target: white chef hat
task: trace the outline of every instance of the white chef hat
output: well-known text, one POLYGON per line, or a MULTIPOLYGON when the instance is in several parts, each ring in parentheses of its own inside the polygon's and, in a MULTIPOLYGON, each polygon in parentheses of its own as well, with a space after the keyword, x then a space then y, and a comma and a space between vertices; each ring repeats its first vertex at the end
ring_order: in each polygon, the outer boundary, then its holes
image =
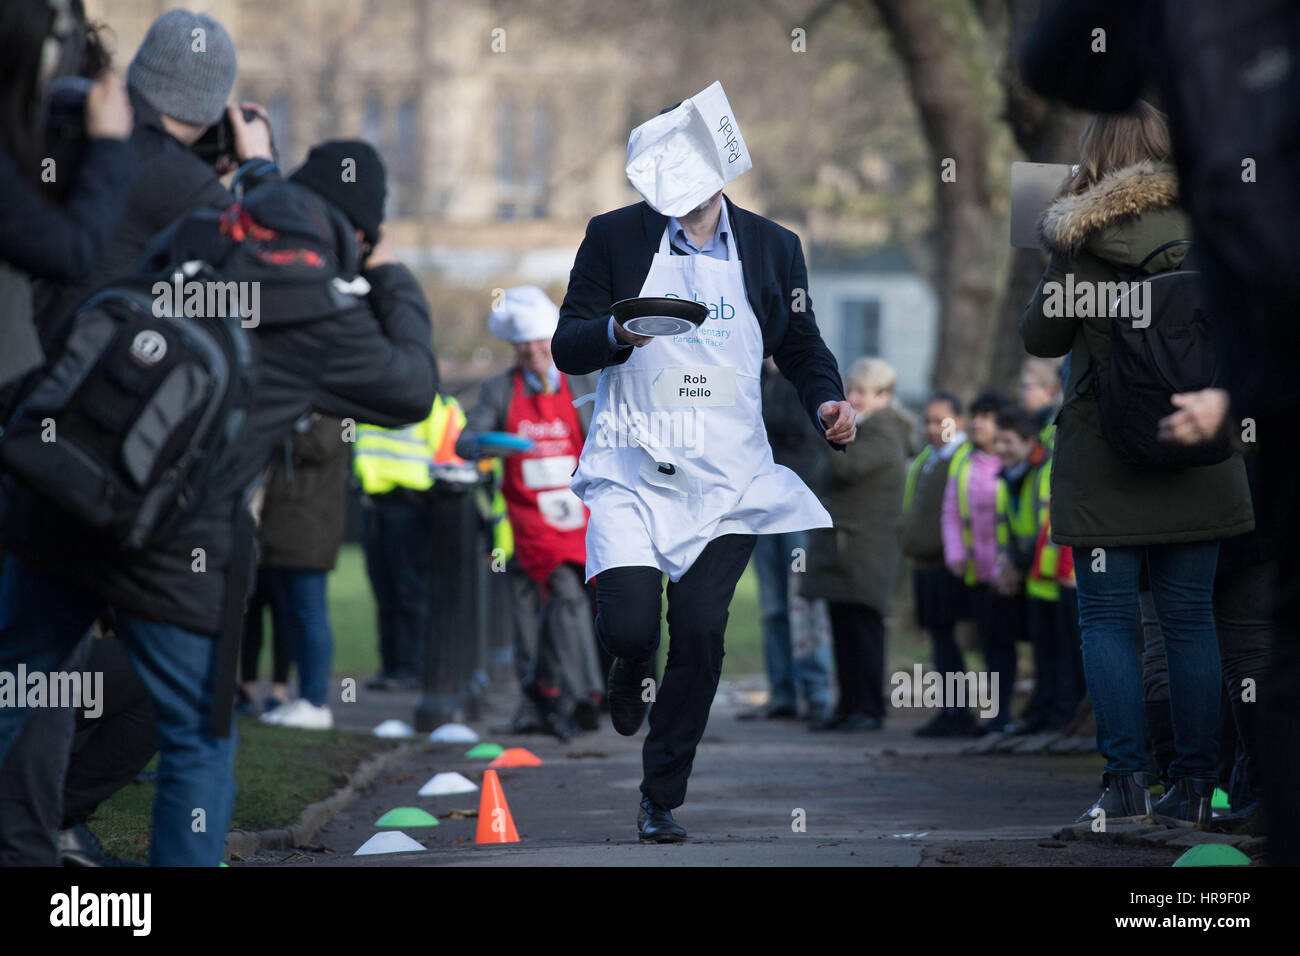
POLYGON ((630 182, 652 207, 662 214, 676 217, 688 213, 719 191, 724 185, 751 168, 751 159, 720 82, 715 82, 704 90, 634 129, 629 137, 626 171, 630 182))
POLYGON ((538 287, 529 285, 506 289, 500 305, 492 309, 488 322, 489 331, 498 338, 510 342, 521 342, 552 338, 558 323, 559 309, 546 293, 538 287))

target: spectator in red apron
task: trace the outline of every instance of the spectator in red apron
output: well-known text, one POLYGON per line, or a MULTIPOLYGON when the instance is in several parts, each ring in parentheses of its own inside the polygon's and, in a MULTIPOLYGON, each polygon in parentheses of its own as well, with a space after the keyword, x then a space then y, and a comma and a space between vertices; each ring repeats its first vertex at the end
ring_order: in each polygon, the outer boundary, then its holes
POLYGON ((594 631, 593 596, 585 584, 587 510, 569 487, 590 419, 590 404, 576 409, 572 400, 593 390, 594 381, 561 374, 552 363, 550 341, 558 320, 558 308, 540 288, 525 286, 508 289, 488 320, 491 333, 515 346, 516 362, 509 370, 485 381, 455 448, 465 458, 505 456, 502 492, 514 532, 515 552, 508 566, 514 599, 516 665, 524 694, 512 728, 525 731, 534 721, 562 740, 581 730, 595 730, 603 692, 594 631), (522 435, 535 442, 527 452, 511 453, 479 443, 480 434, 496 431, 522 435))

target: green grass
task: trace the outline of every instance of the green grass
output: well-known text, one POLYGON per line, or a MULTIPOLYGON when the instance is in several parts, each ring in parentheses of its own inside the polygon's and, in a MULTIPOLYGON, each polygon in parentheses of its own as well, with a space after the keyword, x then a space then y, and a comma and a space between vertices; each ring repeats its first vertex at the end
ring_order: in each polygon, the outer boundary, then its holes
MULTIPOLYGON (((328 582, 328 598, 335 641, 334 674, 341 676, 362 677, 379 671, 375 607, 360 545, 349 544, 342 547, 337 565, 328 582)), ((757 579, 752 567, 747 568, 739 582, 731 605, 725 640, 723 678, 734 678, 763 672, 762 644, 757 579)), ((889 635, 888 662, 891 670, 907 668, 916 660, 928 660, 928 642, 912 623, 911 590, 904 580, 898 591, 889 635)), ((267 673, 270 665, 269 640, 264 647, 259 673, 267 673)), ((666 652, 665 640, 660 647, 661 665, 666 652)))
MULTIPOLYGON (((308 731, 268 726, 251 719, 240 719, 235 771, 238 788, 231 829, 254 831, 295 824, 306 806, 327 797, 346 782, 351 773, 370 755, 397 746, 397 741, 338 731, 308 731)), ((146 859, 151 816, 156 786, 152 783, 130 783, 97 808, 90 825, 109 853, 130 859, 146 859)), ((149 767, 157 769, 157 757, 149 767)))
MULTIPOLYGON (((341 550, 335 571, 330 575, 328 583, 328 600, 335 643, 333 674, 340 676, 363 677, 377 672, 379 668, 377 628, 374 602, 360 545, 346 544, 341 550)), ((756 577, 751 568, 746 570, 737 587, 727 627, 724 678, 760 672, 762 668, 761 637, 759 627, 759 608, 756 577)), ((270 665, 270 641, 265 641, 258 673, 268 673, 270 665)), ((661 647, 661 654, 666 654, 666 647, 661 647)))

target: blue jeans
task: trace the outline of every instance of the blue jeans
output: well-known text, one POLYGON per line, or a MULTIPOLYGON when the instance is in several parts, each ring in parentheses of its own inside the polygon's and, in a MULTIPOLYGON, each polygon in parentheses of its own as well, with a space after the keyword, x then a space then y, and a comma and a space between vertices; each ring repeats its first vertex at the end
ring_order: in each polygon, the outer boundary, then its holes
MULTIPOLYGON (((209 735, 213 684, 219 646, 217 640, 170 625, 147 621, 117 607, 115 627, 129 649, 136 670, 153 699, 161 751, 149 862, 155 866, 217 866, 222 858, 235 795, 234 766, 236 740, 233 728, 229 738, 216 738, 209 735)), ((103 600, 63 578, 51 576, 9 555, 0 582, 0 670, 14 673, 21 662, 31 671, 56 671, 105 606, 103 600)), ((0 708, 0 763, 4 759, 27 717, 27 708, 5 707, 0 708)))
POLYGON ((830 707, 831 649, 829 643, 816 646, 811 653, 798 658, 794 657, 790 629, 789 575, 794 548, 807 548, 804 532, 757 536, 752 558, 758 581, 762 625, 764 660, 770 687, 771 706, 795 709, 797 705, 797 688, 802 691, 811 709, 825 709, 830 707))
POLYGON ((319 708, 326 703, 333 652, 333 643, 326 596, 326 572, 267 566, 265 570, 275 629, 285 635, 298 671, 300 696, 319 708))
POLYGON ((1142 675, 1134 641, 1139 622, 1138 580, 1144 556, 1147 562, 1152 594, 1163 631, 1176 755, 1169 768, 1170 776, 1214 777, 1216 772, 1220 698, 1220 659, 1213 615, 1212 595, 1218 552, 1218 541, 1104 549, 1104 572, 1090 547, 1074 547, 1074 555, 1084 667, 1097 725, 1098 743, 1109 773, 1147 772, 1152 765, 1145 745, 1142 675))

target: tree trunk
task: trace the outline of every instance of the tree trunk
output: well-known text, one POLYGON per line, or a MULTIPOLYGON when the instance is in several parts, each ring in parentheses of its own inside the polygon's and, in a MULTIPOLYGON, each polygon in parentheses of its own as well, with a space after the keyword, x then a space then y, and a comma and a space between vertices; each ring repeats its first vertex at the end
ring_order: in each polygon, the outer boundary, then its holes
POLYGON ((935 281, 940 303, 939 337, 932 384, 968 396, 986 383, 994 346, 998 306, 1002 300, 1009 250, 1003 186, 1005 175, 990 176, 990 163, 1001 131, 996 119, 998 99, 994 69, 985 50, 986 37, 975 8, 966 0, 871 0, 903 65, 935 167, 935 281), (956 175, 942 176, 946 165, 956 175))

